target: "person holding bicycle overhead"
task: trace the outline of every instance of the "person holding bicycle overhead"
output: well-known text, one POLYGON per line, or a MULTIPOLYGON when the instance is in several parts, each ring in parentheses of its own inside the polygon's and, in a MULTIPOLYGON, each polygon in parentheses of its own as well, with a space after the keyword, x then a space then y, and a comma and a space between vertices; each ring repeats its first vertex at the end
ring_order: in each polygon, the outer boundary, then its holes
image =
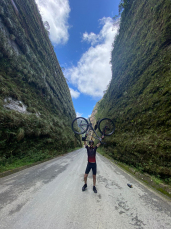
POLYGON ((92 168, 93 174, 93 190, 96 194, 97 192, 97 190, 95 186, 96 184, 96 166, 97 168, 96 161, 96 151, 98 147, 102 144, 106 144, 103 142, 104 143, 101 142, 105 135, 106 136, 110 136, 114 133, 115 129, 115 126, 112 120, 108 118, 105 118, 98 120, 95 126, 95 130, 93 127, 90 119, 90 117, 88 121, 86 118, 80 117, 78 117, 73 120, 71 125, 72 129, 75 134, 82 134, 90 132, 88 131, 93 131, 96 136, 93 137, 97 139, 100 141, 94 148, 93 146, 94 142, 93 141, 89 141, 89 147, 86 143, 86 138, 88 134, 86 134, 86 137, 82 137, 82 141, 84 141, 85 148, 87 149, 88 161, 88 162, 84 176, 84 181, 85 183, 83 187, 82 186, 82 191, 86 191, 85 190, 87 187, 87 178, 90 171, 92 168), (101 139, 96 132, 97 127, 102 136, 101 139))
MULTIPOLYGON (((86 143, 86 140, 87 134, 86 137, 82 138, 82 139, 84 142, 85 147, 87 150, 88 159, 88 163, 85 171, 84 177, 84 181, 85 183, 83 187, 82 186, 82 191, 85 191, 87 187, 87 178, 90 171, 92 168, 93 176, 93 189, 94 193, 97 193, 97 190, 95 184, 96 186, 96 171, 97 167, 96 160, 96 152, 97 148, 101 145, 101 142, 100 142, 94 147, 93 148, 94 142, 93 140, 89 141, 89 147, 86 143)), ((102 135, 102 140, 104 137, 104 135, 102 135)))

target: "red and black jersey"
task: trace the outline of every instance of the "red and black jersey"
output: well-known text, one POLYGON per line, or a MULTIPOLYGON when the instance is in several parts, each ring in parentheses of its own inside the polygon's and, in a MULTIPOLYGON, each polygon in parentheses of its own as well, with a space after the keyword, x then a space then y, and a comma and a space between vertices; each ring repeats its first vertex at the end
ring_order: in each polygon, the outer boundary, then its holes
POLYGON ((88 162, 93 163, 97 162, 96 161, 96 154, 97 146, 93 147, 88 147, 87 145, 85 148, 87 149, 88 161, 88 162))

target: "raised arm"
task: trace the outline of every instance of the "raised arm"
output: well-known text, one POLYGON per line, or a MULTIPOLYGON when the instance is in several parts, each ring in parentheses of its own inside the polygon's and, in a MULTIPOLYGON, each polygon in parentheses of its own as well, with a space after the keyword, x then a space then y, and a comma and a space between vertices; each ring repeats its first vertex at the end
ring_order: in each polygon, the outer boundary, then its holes
POLYGON ((82 141, 84 141, 84 145, 86 148, 87 144, 86 141, 87 135, 87 133, 85 137, 82 137, 82 141))
POLYGON ((86 148, 87 144, 86 141, 84 141, 84 145, 86 148))
POLYGON ((100 142, 96 145, 97 147, 98 148, 101 144, 101 142, 100 142))
MULTIPOLYGON (((100 142, 96 145, 97 147, 98 148, 101 144, 101 142, 100 142)), ((104 135, 102 135, 102 139, 104 139, 104 135)))

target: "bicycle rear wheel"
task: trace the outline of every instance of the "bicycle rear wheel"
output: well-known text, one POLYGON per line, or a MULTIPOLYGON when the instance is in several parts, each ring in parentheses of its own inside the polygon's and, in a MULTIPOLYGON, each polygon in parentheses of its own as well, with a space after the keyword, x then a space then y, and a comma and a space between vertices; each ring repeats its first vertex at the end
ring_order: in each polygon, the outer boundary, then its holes
POLYGON ((88 130, 88 126, 89 126, 88 122, 85 118, 79 117, 75 119, 74 119, 72 123, 72 129, 74 133, 79 134, 83 134, 88 130))
POLYGON ((101 119, 98 126, 100 133, 104 135, 105 136, 109 136, 113 134, 115 130, 115 126, 112 120, 108 118, 103 118, 105 119, 101 119))

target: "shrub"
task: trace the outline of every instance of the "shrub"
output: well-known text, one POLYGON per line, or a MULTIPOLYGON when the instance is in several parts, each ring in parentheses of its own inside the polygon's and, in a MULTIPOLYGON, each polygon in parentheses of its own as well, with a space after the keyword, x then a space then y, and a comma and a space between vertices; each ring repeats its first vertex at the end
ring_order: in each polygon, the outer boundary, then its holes
POLYGON ((15 40, 15 36, 12 34, 10 34, 10 39, 14 41, 15 40))
POLYGON ((18 141, 22 140, 24 138, 25 132, 23 128, 19 128, 18 131, 17 136, 16 136, 18 141))

